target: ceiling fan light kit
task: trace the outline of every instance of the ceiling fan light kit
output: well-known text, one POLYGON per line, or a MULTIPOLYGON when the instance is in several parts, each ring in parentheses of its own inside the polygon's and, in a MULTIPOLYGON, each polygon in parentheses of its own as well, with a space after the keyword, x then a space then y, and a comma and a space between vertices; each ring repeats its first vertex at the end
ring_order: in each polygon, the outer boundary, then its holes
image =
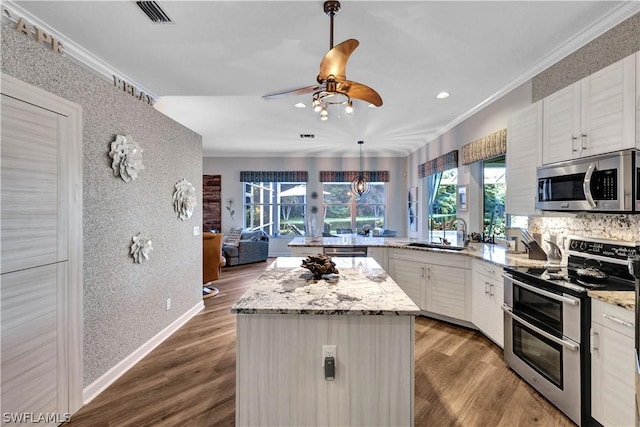
POLYGON ((343 106, 345 116, 353 115, 354 108, 352 99, 358 99, 367 102, 369 106, 379 107, 383 103, 379 94, 373 89, 363 84, 346 80, 346 64, 351 54, 360 43, 354 39, 349 39, 335 46, 333 44, 333 18, 340 10, 340 1, 324 1, 324 11, 330 18, 330 49, 322 59, 316 85, 264 95, 263 99, 273 99, 291 95, 296 95, 312 93, 312 105, 315 112, 320 114, 320 119, 324 121, 329 120, 329 108, 343 106))

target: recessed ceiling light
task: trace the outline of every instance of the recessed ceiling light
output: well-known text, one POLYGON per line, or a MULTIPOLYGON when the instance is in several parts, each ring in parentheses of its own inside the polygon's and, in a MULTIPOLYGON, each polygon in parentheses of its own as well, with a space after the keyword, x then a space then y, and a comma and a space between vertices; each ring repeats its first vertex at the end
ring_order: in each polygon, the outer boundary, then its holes
POLYGON ((302 103, 303 102, 299 102, 293 105, 297 108, 303 109, 306 108, 306 104, 302 103))
POLYGON ((436 98, 441 99, 442 99, 446 98, 450 96, 450 93, 446 92, 447 91, 442 91, 436 95, 436 98))

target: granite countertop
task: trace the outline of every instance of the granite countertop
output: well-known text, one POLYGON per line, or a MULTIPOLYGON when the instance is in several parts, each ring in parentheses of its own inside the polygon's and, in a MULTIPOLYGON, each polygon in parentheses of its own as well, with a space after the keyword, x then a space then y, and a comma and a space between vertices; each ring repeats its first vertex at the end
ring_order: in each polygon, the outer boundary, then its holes
POLYGON ((509 252, 502 246, 496 244, 470 243, 465 250, 457 251, 435 248, 413 247, 407 245, 417 240, 405 238, 392 238, 355 236, 353 237, 296 237, 289 244, 290 247, 313 247, 336 246, 359 246, 376 247, 399 248, 416 251, 444 253, 453 256, 468 256, 495 264, 499 266, 522 267, 535 267, 548 265, 547 261, 533 260, 529 259, 527 253, 515 253, 509 252))
POLYGON ((610 304, 619 306, 629 310, 635 310, 635 291, 604 291, 590 290, 587 295, 593 298, 598 299, 610 304))
POLYGON ((300 266, 304 257, 278 257, 267 269, 252 286, 231 308, 231 313, 244 314, 314 314, 337 315, 419 315, 419 309, 373 258, 333 258, 339 273, 336 278, 314 280, 310 271, 300 266))

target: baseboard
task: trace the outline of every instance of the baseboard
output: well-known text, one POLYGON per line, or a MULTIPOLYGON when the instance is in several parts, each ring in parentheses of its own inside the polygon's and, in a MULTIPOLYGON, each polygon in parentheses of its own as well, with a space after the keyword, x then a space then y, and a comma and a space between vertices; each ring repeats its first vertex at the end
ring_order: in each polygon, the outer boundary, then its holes
POLYGON ((201 311, 204 307, 203 301, 199 301, 198 303, 169 325, 121 361, 110 369, 91 384, 83 389, 83 404, 86 405, 124 374, 136 364, 189 320, 201 311))

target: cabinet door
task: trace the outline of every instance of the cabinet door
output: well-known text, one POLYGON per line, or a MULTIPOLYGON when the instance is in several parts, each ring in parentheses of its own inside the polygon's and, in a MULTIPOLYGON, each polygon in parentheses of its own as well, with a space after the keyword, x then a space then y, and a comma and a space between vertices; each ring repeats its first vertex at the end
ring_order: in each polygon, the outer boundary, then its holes
POLYGON ((470 305, 470 296, 467 292, 467 284, 471 281, 466 279, 470 270, 458 268, 436 265, 427 265, 427 310, 431 312, 451 317, 460 320, 471 320, 470 305))
POLYGON ((635 391, 634 376, 635 363, 633 338, 607 328, 593 321, 592 326, 591 361, 592 383, 592 416, 604 426, 634 426, 635 410, 635 391))
POLYGON ((536 215, 535 203, 537 195, 536 174, 536 167, 541 165, 542 141, 542 100, 528 107, 513 114, 509 120, 507 136, 506 171, 506 211, 511 214, 520 215, 536 215))
POLYGON ((634 147, 635 119, 635 56, 634 54, 589 76, 582 80, 582 120, 580 146, 581 156, 588 156, 621 150, 634 147))
POLYGON ((504 347, 504 315, 502 310, 502 306, 504 301, 504 285, 502 281, 493 279, 489 283, 489 292, 490 300, 488 305, 487 314, 490 323, 489 332, 490 336, 500 347, 504 347))
POLYGON ((387 248, 383 247, 368 247, 368 256, 373 257, 378 264, 386 271, 388 271, 388 252, 387 248))
POLYGON ((291 256, 298 257, 305 257, 309 255, 313 255, 322 254, 323 252, 323 248, 321 247, 290 247, 291 256))
POLYGON ((411 261, 396 259, 389 259, 390 270, 391 276, 398 285, 412 300, 421 310, 425 310, 425 282, 426 268, 424 264, 411 261))
POLYGON ((577 82, 543 99, 543 144, 542 153, 543 165, 579 157, 580 153, 581 97, 581 82, 577 82))
POLYGON ((486 315, 488 309, 489 297, 489 286, 487 278, 474 271, 472 282, 472 323, 481 331, 487 335, 489 327, 489 319, 486 315))

